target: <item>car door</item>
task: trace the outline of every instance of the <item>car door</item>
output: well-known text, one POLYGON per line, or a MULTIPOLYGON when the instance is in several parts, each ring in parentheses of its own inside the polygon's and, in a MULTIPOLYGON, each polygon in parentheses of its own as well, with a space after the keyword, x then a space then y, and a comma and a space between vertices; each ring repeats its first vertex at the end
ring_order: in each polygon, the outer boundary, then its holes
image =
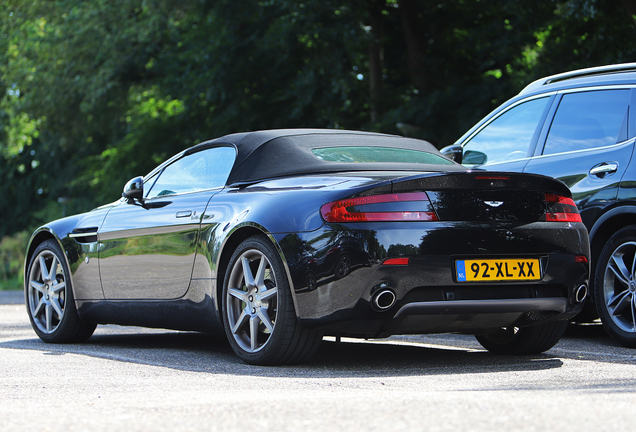
POLYGON ((590 228, 604 208, 616 201, 619 184, 631 159, 635 139, 629 139, 629 120, 629 108, 632 90, 625 88, 603 89, 596 89, 585 91, 568 91, 560 94, 555 102, 554 114, 546 123, 540 135, 535 155, 525 167, 524 172, 548 175, 562 180, 571 190, 575 201, 581 212, 583 222, 590 228))
POLYGON ((222 146, 202 149, 193 153, 187 153, 162 168, 160 172, 144 182, 144 197, 142 201, 123 200, 108 213, 98 233, 100 245, 99 250, 100 273, 105 299, 170 299, 182 297, 188 290, 197 249, 200 226, 210 197, 222 190, 233 164, 236 154, 235 148, 222 146))

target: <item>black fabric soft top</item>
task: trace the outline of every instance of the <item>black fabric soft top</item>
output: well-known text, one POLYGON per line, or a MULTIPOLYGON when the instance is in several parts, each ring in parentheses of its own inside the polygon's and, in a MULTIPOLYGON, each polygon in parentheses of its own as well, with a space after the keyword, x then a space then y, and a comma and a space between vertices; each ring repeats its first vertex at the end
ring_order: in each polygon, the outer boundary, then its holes
POLYGON ((431 172, 462 171, 467 169, 461 165, 453 163, 448 165, 409 163, 349 163, 325 161, 313 156, 312 149, 330 147, 366 147, 370 146, 395 148, 422 151, 438 155, 446 159, 433 145, 425 141, 397 136, 367 132, 323 129, 283 129, 231 134, 212 140, 204 142, 190 149, 186 153, 194 152, 203 147, 227 144, 235 146, 238 152, 233 168, 227 181, 228 185, 246 184, 268 179, 293 175, 335 172, 368 171, 427 171, 431 172))

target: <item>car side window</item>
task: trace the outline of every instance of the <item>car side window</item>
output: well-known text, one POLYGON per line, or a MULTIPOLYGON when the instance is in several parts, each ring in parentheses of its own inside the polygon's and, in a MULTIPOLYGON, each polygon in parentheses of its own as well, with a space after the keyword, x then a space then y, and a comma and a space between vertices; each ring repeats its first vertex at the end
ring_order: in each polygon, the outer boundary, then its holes
POLYGON ((549 101, 549 97, 544 97, 525 102, 517 105, 500 115, 470 139, 468 143, 464 145, 462 165, 481 165, 487 163, 503 162, 523 158, 528 155, 534 134, 549 101))
POLYGON ((563 94, 549 131, 543 153, 544 155, 609 146, 627 139, 628 106, 629 106, 630 91, 625 89, 605 90, 563 94))
POLYGON ((145 197, 152 198, 162 196, 192 192, 224 186, 231 170, 237 153, 233 147, 215 147, 187 155, 177 160, 164 168, 156 181, 145 197))

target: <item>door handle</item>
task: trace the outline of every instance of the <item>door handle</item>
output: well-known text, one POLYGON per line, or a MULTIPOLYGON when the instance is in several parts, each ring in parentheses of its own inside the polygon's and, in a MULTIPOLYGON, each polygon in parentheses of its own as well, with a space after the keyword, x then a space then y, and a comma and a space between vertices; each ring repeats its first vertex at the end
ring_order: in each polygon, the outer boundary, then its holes
POLYGON ((188 210, 189 211, 181 211, 176 213, 176 217, 178 218, 189 217, 192 215, 192 211, 188 210))
POLYGON ((608 175, 616 173, 618 169, 618 162, 604 162, 595 166, 589 171, 590 175, 595 176, 602 178, 608 175))

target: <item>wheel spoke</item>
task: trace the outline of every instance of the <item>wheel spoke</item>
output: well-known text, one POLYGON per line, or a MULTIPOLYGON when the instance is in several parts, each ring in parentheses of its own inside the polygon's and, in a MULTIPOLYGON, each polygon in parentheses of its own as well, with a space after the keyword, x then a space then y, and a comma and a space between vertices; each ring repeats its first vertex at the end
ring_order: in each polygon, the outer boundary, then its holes
POLYGON ((54 255, 53 254, 50 270, 48 271, 49 277, 51 280, 55 280, 55 277, 57 273, 57 263, 58 265, 57 257, 54 255))
POLYGON ((232 334, 237 334, 240 328, 245 322, 248 318, 249 316, 246 311, 245 309, 244 309, 236 321, 232 329, 232 334))
POLYGON ((54 309, 58 316, 58 319, 61 320, 63 315, 63 311, 60 304, 59 303, 59 299, 55 298, 51 300, 51 305, 53 309, 54 309))
POLYGON ((269 331, 271 333, 273 332, 274 328, 273 324, 271 322, 267 313, 267 309, 265 308, 260 308, 258 311, 258 316, 269 331))
POLYGON ((51 332, 52 322, 52 308, 50 304, 46 304, 45 306, 45 310, 46 328, 47 332, 51 332))
POLYGON ((44 284, 40 283, 36 281, 33 280, 29 282, 29 286, 39 292, 43 294, 44 294, 44 284))
POLYGON ((265 274, 267 266, 266 258, 263 255, 260 260, 259 266, 257 272, 254 282, 254 285, 259 288, 264 287, 265 274))
POLYGON ((34 318, 39 314, 44 304, 43 298, 40 298, 37 305, 35 309, 33 310, 32 315, 34 318))
POLYGON ((258 338, 258 334, 259 320, 256 316, 252 316, 250 320, 250 331, 251 347, 252 351, 255 351, 257 347, 258 338))
POLYGON ((632 292, 631 299, 631 305, 632 323, 632 327, 635 332, 636 332, 636 297, 632 292))
POLYGON ((244 302, 247 302, 247 297, 248 293, 244 291, 233 288, 228 288, 228 292, 231 296, 236 298, 244 302))
POLYGON ((254 279, 250 266, 250 262, 246 257, 242 257, 241 260, 242 267, 244 280, 246 286, 254 286, 254 279))
POLYGON ((608 305, 608 309, 610 309, 613 315, 619 315, 623 313, 626 307, 628 307, 631 302, 631 298, 629 298, 629 291, 625 290, 618 294, 614 297, 609 300, 608 305))
POLYGON ((50 280, 50 275, 47 269, 46 264, 44 257, 40 254, 39 260, 39 264, 41 275, 42 281, 46 281, 50 280))
POLYGON ((630 273, 621 257, 621 260, 613 254, 609 267, 610 269, 616 276, 626 287, 629 286, 630 273))
POLYGON ((274 288, 270 288, 260 294, 260 297, 262 301, 264 301, 269 299, 277 295, 277 287, 272 287, 274 288))
POLYGON ((64 289, 66 286, 65 282, 63 281, 52 285, 51 290, 52 292, 57 293, 64 289))

